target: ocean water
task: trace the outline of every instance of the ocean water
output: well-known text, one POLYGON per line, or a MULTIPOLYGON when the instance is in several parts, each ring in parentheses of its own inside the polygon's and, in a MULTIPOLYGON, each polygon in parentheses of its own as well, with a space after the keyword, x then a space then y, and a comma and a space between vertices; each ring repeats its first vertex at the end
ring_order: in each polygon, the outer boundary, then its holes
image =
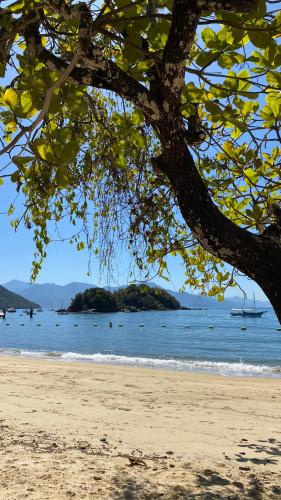
POLYGON ((280 326, 272 310, 268 310, 262 318, 252 318, 232 317, 228 310, 215 310, 146 312, 85 315, 81 314, 59 315, 51 311, 36 312, 32 319, 22 311, 6 314, 6 320, 0 320, 0 355, 12 355, 52 359, 67 361, 88 361, 98 363, 118 364, 176 370, 217 373, 223 375, 274 377, 281 377, 281 331, 277 330, 280 326))

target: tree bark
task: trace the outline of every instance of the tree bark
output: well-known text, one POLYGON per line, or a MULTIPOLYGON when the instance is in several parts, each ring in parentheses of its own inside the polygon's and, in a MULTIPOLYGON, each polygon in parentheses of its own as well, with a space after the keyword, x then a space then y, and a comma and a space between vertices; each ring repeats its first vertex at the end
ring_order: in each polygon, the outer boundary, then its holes
POLYGON ((155 167, 160 169, 168 178, 173 189, 182 215, 194 236, 202 246, 213 255, 221 259, 239 270, 258 283, 270 301, 281 324, 281 246, 271 238, 260 236, 238 226, 225 217, 212 200, 207 188, 197 169, 191 154, 186 146, 184 138, 184 132, 180 125, 173 121, 167 116, 157 127, 158 132, 162 146, 162 155, 153 160, 155 167))

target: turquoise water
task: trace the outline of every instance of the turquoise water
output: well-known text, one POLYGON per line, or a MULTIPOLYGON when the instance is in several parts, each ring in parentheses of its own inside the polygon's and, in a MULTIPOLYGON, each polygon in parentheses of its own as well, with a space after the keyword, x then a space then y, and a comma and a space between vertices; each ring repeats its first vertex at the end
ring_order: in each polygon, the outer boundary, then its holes
POLYGON ((84 315, 82 314, 60 315, 50 311, 37 312, 32 319, 21 311, 6 314, 6 320, 0 320, 0 354, 48 358, 62 360, 89 361, 99 363, 121 364, 179 370, 219 373, 223 375, 245 375, 281 377, 281 331, 277 331, 279 324, 271 309, 261 318, 253 318, 231 317, 228 310, 219 310, 146 312, 84 315), (112 321, 112 329, 108 326, 112 321))

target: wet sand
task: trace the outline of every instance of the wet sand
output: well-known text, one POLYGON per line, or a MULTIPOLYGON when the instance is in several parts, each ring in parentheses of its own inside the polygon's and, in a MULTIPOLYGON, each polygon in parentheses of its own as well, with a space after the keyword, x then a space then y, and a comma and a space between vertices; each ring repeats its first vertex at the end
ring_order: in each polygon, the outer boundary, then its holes
POLYGON ((281 498, 281 379, 231 378, 227 377, 101 365, 5 357, 0 357, 0 499, 111 499, 146 499, 281 498))

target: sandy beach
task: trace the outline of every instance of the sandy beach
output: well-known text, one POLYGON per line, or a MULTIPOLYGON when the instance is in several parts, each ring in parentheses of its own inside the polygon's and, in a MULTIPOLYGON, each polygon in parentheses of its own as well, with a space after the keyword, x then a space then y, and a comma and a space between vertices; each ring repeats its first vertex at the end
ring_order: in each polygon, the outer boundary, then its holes
POLYGON ((84 498, 89 499, 226 498, 230 499, 255 498, 281 498, 281 379, 228 378, 227 377, 101 365, 5 357, 0 357, 0 499, 47 499, 84 498))

